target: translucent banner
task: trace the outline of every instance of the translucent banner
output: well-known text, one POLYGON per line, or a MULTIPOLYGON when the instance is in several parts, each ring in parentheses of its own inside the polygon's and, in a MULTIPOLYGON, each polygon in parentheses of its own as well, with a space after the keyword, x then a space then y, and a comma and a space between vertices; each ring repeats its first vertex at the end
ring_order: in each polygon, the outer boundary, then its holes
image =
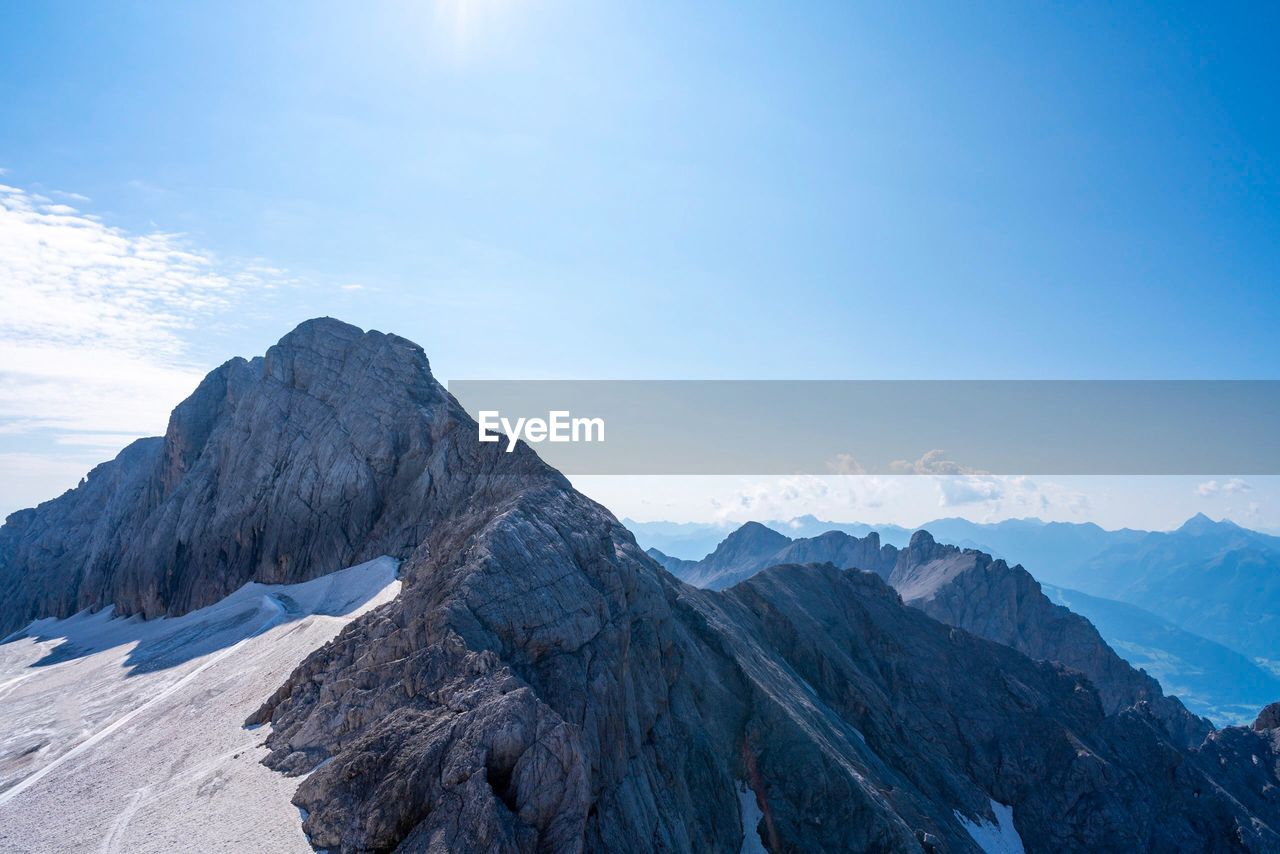
POLYGON ((505 450, 514 436, 566 474, 1054 474, 1181 475, 1280 474, 1280 381, 482 381, 450 381, 449 389, 480 424, 476 430, 505 450))

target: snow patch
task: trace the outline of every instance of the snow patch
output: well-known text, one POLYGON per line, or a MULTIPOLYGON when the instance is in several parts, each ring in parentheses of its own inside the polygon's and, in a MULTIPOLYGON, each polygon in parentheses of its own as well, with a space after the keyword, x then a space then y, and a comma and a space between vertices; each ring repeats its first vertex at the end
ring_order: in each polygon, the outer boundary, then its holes
POLYGON ((294 586, 249 583, 219 602, 178 618, 116 618, 109 610, 35 622, 0 646, 0 851, 54 850, 155 852, 179 850, 258 850, 311 852, 290 799, 300 780, 274 773, 262 765, 264 732, 242 724, 309 653, 334 637, 350 620, 398 595, 398 561, 387 556, 294 586))
POLYGON ((762 842, 758 829, 760 823, 764 817, 763 813, 758 805, 755 794, 749 785, 745 782, 740 782, 738 789, 738 795, 743 834, 743 840, 739 854, 767 854, 762 842))
POLYGON ((997 822, 993 823, 983 820, 973 821, 957 811, 953 811, 956 817, 974 841, 985 854, 1025 854, 1022 841, 1015 828, 1013 817, 1013 808, 999 803, 993 799, 989 801, 997 822))

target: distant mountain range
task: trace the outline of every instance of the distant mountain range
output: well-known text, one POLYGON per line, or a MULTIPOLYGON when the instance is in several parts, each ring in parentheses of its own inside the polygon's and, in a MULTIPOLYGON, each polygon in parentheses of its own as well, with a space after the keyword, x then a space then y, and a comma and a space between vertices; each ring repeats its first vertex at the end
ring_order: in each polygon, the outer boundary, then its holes
MULTIPOLYGON (((1091 619, 1109 644, 1132 663, 1154 674, 1193 710, 1223 724, 1246 720, 1280 685, 1280 538, 1198 514, 1175 531, 1106 530, 1092 523, 1046 523, 1032 518, 983 524, 956 518, 940 519, 921 527, 939 541, 1022 565, 1047 586, 1050 597, 1091 619)), ((885 548, 906 546, 913 532, 902 527, 828 522, 807 515, 783 522, 749 523, 730 533, 700 561, 669 557, 656 543, 667 542, 665 523, 633 523, 638 538, 669 570, 695 584, 716 588, 728 587, 766 565, 786 560, 785 551, 813 550, 815 558, 876 570, 883 562, 864 558, 860 564, 836 548, 830 532, 865 538, 874 534, 885 548)), ((708 535, 719 527, 682 525, 677 545, 696 542, 696 529, 708 535)))
POLYGON ((1177 696, 1192 710, 1220 724, 1236 724, 1251 721, 1260 706, 1280 695, 1280 675, 1237 651, 1182 629, 1174 623, 1136 606, 1043 583, 1042 589, 1051 600, 1089 619, 1113 648, 1132 665, 1144 669, 1158 680, 1166 691, 1177 696))
MULTIPOLYGON (((906 546, 915 530, 927 530, 940 540, 967 548, 976 548, 1006 559, 1016 554, 1024 564, 1047 570, 1047 576, 1074 572, 1090 559, 1111 546, 1140 540, 1150 532, 1130 529, 1106 530, 1093 523, 1045 522, 1036 518, 1012 519, 994 523, 980 523, 957 517, 938 518, 913 528, 895 525, 821 520, 811 514, 785 520, 764 521, 760 523, 791 538, 811 538, 830 531, 840 531, 860 538, 875 531, 883 543, 901 548, 906 546)), ((709 554, 737 525, 730 523, 680 523, 661 521, 639 522, 626 518, 622 520, 643 545, 683 559, 698 560, 709 554)))
POLYGON ((842 567, 855 567, 874 571, 886 577, 897 555, 897 549, 891 546, 882 548, 877 534, 873 532, 860 539, 842 531, 829 531, 811 538, 792 539, 760 523, 748 522, 728 535, 714 550, 701 561, 689 561, 672 558, 656 549, 649 549, 649 554, 675 575, 697 586, 712 589, 725 589, 767 567, 781 564, 830 563, 842 567))
POLYGON ((1187 630, 1274 665, 1280 657, 1280 538, 1245 529, 1228 521, 1215 522, 1200 514, 1173 532, 1152 532, 1132 541, 1116 543, 1081 564, 1074 572, 1049 579, 1081 591, 1139 605, 1187 630))
POLYGON ((867 570, 887 580, 905 602, 943 622, 1013 648, 1033 658, 1061 663, 1087 675, 1098 689, 1105 709, 1114 714, 1143 703, 1163 723, 1170 736, 1187 745, 1199 744, 1213 726, 1189 713, 1177 700, 1165 697, 1159 684, 1121 659, 1086 619, 1051 601, 1028 572, 980 551, 937 542, 927 531, 917 531, 904 549, 882 544, 874 531, 860 538, 841 531, 829 531, 814 537, 792 539, 761 524, 748 522, 729 535, 711 554, 699 562, 679 561, 650 548, 649 555, 687 582, 717 590, 729 589, 768 567, 779 565, 823 564, 867 570))

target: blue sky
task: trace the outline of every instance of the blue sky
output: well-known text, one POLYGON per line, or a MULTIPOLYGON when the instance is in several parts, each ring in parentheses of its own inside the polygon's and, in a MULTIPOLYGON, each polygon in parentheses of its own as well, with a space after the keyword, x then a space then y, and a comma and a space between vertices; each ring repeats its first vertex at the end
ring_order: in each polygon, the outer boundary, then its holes
POLYGON ((0 259, 7 318, 0 321, 0 461, 8 470, 0 511, 52 494, 132 434, 155 433, 191 378, 234 353, 256 354, 303 318, 324 313, 419 340, 441 377, 728 378, 1275 378, 1280 308, 1280 59, 1273 47, 1280 9, 1192 5, 907 4, 534 4, 478 2, 352 4, 220 3, 6 4, 0 29, 0 181, 12 187, 0 259), (108 260, 106 275, 92 265, 115 250, 152 266, 108 260))

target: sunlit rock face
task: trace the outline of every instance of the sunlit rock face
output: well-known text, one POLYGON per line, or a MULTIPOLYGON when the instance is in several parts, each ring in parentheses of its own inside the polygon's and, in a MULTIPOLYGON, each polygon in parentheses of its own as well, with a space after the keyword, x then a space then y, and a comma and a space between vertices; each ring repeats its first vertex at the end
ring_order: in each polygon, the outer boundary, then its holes
POLYGON ((80 487, 36 508, 13 514, 0 531, 0 631, 7 633, 33 619, 114 605, 118 614, 178 614, 216 601, 250 580, 282 584, 304 580, 383 554, 405 557, 422 541, 430 524, 427 498, 439 487, 437 466, 451 454, 457 406, 434 380, 420 347, 397 336, 363 331, 331 319, 303 323, 259 359, 233 359, 211 373, 173 412, 165 437, 141 440, 90 473, 80 487))

